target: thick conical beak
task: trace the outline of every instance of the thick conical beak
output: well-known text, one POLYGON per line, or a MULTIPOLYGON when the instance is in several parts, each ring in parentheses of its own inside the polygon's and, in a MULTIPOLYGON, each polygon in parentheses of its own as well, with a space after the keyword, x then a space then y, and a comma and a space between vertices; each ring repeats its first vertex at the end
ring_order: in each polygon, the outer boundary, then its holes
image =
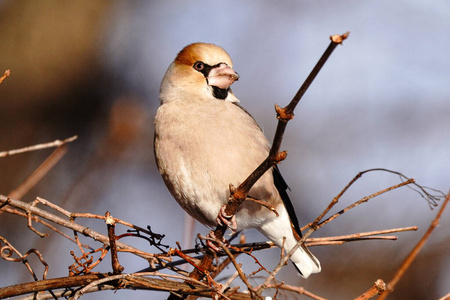
POLYGON ((221 89, 228 89, 231 84, 239 79, 239 75, 230 67, 227 64, 223 63, 218 66, 213 68, 210 72, 207 78, 210 86, 215 86, 221 89))

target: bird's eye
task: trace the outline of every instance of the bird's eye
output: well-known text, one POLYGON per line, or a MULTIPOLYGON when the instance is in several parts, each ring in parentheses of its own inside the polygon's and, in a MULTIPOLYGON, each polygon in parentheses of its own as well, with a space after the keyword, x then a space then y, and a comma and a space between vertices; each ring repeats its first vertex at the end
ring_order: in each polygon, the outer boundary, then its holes
POLYGON ((196 70, 200 71, 204 69, 205 65, 202 61, 199 61, 195 62, 193 66, 196 70))

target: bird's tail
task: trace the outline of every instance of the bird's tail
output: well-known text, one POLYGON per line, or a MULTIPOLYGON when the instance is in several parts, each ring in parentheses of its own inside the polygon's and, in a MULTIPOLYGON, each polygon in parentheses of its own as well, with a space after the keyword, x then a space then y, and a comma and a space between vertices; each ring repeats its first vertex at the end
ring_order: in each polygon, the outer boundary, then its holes
MULTIPOLYGON (((293 254, 290 259, 293 263, 299 273, 302 277, 306 279, 313 273, 318 273, 321 271, 321 267, 320 263, 316 257, 302 244, 293 254)), ((285 252, 291 250, 292 248, 285 247, 285 252)))
POLYGON ((283 248, 285 255, 289 253, 295 246, 297 249, 290 258, 290 259, 294 264, 299 273, 302 277, 307 278, 313 273, 317 273, 321 271, 320 261, 303 245, 298 246, 296 242, 300 239, 300 235, 292 228, 290 228, 289 220, 282 220, 283 218, 287 218, 287 213, 282 208, 278 210, 280 215, 272 220, 259 227, 258 230, 277 245, 278 247, 283 248))

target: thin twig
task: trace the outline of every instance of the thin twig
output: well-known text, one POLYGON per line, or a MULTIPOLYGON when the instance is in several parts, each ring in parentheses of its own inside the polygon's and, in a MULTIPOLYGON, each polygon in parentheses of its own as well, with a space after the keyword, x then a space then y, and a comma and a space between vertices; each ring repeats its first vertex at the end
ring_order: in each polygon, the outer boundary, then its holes
MULTIPOLYGON (((43 218, 54 223, 91 237, 95 240, 99 241, 106 245, 109 245, 109 238, 87 227, 78 224, 72 221, 67 220, 50 213, 44 210, 32 206, 28 203, 18 200, 13 199, 0 195, 0 204, 7 201, 7 199, 10 199, 9 205, 43 218)), ((140 250, 119 241, 117 241, 117 247, 118 251, 133 253, 134 254, 148 260, 154 259, 154 255, 140 250)))
MULTIPOLYGON (((31 218, 33 222, 39 223, 45 226, 69 240, 75 243, 77 241, 49 223, 43 220, 36 216, 31 215, 31 218)), ((27 213, 25 213, 16 209, 8 207, 4 207, 0 210, 8 213, 17 215, 22 217, 27 218, 27 213)), ((81 246, 88 249, 92 250, 94 249, 90 246, 85 244, 80 243, 81 246)), ((8 202, 3 202, 2 207, 3 205, 4 204, 8 204, 8 202)), ((1 203, 1 198, 0 201, 1 203)))
POLYGON ((382 194, 390 191, 395 189, 415 182, 413 178, 408 179, 408 180, 392 186, 367 196, 352 204, 335 214, 331 216, 327 219, 317 225, 315 229, 316 230, 321 227, 325 225, 335 219, 349 210, 359 205, 368 201, 369 200, 382 194))
POLYGON ((391 229, 375 231, 358 233, 340 236, 327 237, 321 238, 309 238, 305 241, 305 245, 308 247, 312 246, 327 245, 331 242, 342 244, 346 242, 373 239, 384 239, 395 240, 398 238, 394 236, 376 236, 378 235, 399 232, 413 231, 417 231, 417 226, 410 226, 412 227, 407 227, 391 229))
POLYGON ((38 279, 34 271, 28 261, 23 259, 23 255, 8 242, 4 237, 0 236, 0 256, 3 259, 9 261, 22 261, 32 276, 35 281, 39 280, 38 279), (10 257, 15 253, 18 257, 19 255, 19 260, 10 257), (4 246, 1 245, 1 241, 2 242, 6 245, 4 246))
MULTIPOLYGON (((399 176, 403 182, 410 180, 411 179, 399 172, 383 168, 373 168, 371 169, 365 170, 358 173, 344 188, 337 196, 333 198, 333 199, 328 206, 316 219, 312 224, 313 227, 318 224, 323 218, 331 209, 335 205, 337 204, 339 200, 350 187, 360 178, 365 174, 371 172, 377 171, 381 171, 390 173, 395 174, 399 176)), ((438 201, 442 198, 445 198, 445 194, 440 191, 433 189, 421 186, 414 182, 410 182, 418 189, 414 189, 409 185, 407 186, 420 194, 423 198, 427 200, 431 207, 436 206, 438 201), (431 190, 437 193, 437 195, 433 195, 426 190, 427 189, 431 190)))
POLYGON ((440 223, 440 219, 447 205, 450 200, 450 191, 435 218, 430 225, 427 231, 405 259, 396 273, 389 283, 387 285, 387 290, 377 299, 381 300, 385 299, 389 294, 394 291, 395 287, 409 267, 415 259, 423 247, 434 230, 440 223))
MULTIPOLYGON (((220 263, 214 271, 210 274, 212 278, 214 278, 219 274, 231 263, 231 259, 228 257, 220 263)), ((244 244, 246 242, 246 238, 244 234, 243 233, 240 237, 240 244, 244 244)), ((236 260, 236 257, 241 254, 241 252, 234 253, 233 251, 233 255, 236 260)), ((230 247, 232 247, 231 245, 230 247)))
POLYGON ((259 292, 263 289, 273 280, 275 276, 287 262, 289 259, 295 252, 299 246, 301 246, 311 234, 319 228, 325 225, 335 219, 342 214, 358 205, 359 205, 381 194, 394 189, 405 185, 414 182, 413 178, 406 181, 375 193, 369 196, 365 197, 358 201, 357 201, 341 211, 333 215, 324 221, 317 225, 313 223, 307 231, 303 236, 289 252, 286 256, 282 258, 276 267, 266 279, 264 283, 259 287, 258 292, 259 292))
POLYGON ((216 242, 219 244, 226 253, 234 266, 239 275, 240 279, 245 283, 248 289, 248 290, 252 296, 252 298, 258 299, 262 299, 260 295, 255 291, 253 287, 248 280, 248 279, 235 259, 233 254, 230 251, 223 243, 218 240, 216 242))
POLYGON ((77 135, 71 137, 61 141, 62 140, 56 140, 52 142, 40 144, 12 150, 0 152, 0 158, 21 153, 29 152, 48 148, 59 147, 63 145, 71 142, 77 139, 77 135))

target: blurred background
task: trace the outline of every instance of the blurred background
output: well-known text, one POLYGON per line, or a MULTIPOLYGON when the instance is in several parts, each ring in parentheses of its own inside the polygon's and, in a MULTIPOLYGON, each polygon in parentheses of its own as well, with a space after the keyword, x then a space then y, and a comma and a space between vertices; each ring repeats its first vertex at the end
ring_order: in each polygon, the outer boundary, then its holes
MULTIPOLYGON (((288 150, 288 159, 279 166, 291 188, 291 197, 302 225, 312 221, 359 171, 371 168, 389 168, 416 179, 417 183, 448 192, 450 185, 450 60, 449 56, 450 8, 448 1, 282 1, 117 1, 92 0, 63 1, 0 0, 0 74, 11 68, 11 76, 0 85, 0 152, 78 135, 61 161, 33 188, 21 198, 29 202, 39 195, 71 211, 103 214, 108 210, 114 216, 144 227, 150 224, 154 232, 167 234, 163 242, 173 247, 176 241, 183 242, 185 214, 166 189, 153 161, 153 119, 159 104, 158 96, 159 84, 168 66, 183 46, 198 41, 215 43, 227 49, 241 78, 232 88, 242 104, 259 122, 268 138, 272 139, 276 125, 274 104, 287 105, 328 45, 330 35, 351 31, 350 38, 337 48, 298 106, 295 119, 289 124, 282 148, 288 150)), ((437 211, 415 192, 405 187, 381 196, 345 214, 316 233, 314 237, 345 234, 417 225, 418 232, 400 233, 397 241, 366 241, 311 249, 322 263, 323 272, 303 281, 291 265, 284 268, 277 278, 330 299, 351 299, 363 293, 379 278, 389 281, 404 258, 425 232, 437 211)), ((438 299, 449 292, 450 272, 450 213, 446 211, 437 230, 389 299, 438 299)), ((50 266, 49 278, 66 276, 73 261, 69 253, 77 247, 54 234, 43 240, 28 230, 24 219, 2 213, 0 217, 0 233, 23 253, 32 248, 40 249, 50 266)), ((49 149, 0 159, 0 195, 12 193, 53 150, 49 149)), ((396 175, 379 172, 364 175, 337 205, 334 212, 365 196, 400 182, 396 175)), ((4 286, 33 280, 22 265, 0 260, 0 283, 4 286)), ((165 293, 121 291, 114 293, 109 291, 83 296, 87 299, 120 299, 130 294, 134 299, 165 298, 165 293)), ((147 262, 122 254, 118 257, 128 273, 147 267, 147 262)), ((273 249, 255 254, 268 269, 274 268, 279 258, 279 249, 273 249)), ((106 226, 100 222, 81 221, 106 234, 106 226)), ((258 232, 250 231, 245 233, 249 241, 265 240, 258 232)), ((251 259, 241 257, 249 274, 257 268, 251 259)), ((280 299, 298 299, 294 294, 281 293, 280 299)), ((96 271, 109 271, 110 264, 106 261, 96 271)), ((194 232, 207 233, 207 228, 198 224, 194 232)), ((257 284, 260 279, 256 277, 250 283, 257 284)))

